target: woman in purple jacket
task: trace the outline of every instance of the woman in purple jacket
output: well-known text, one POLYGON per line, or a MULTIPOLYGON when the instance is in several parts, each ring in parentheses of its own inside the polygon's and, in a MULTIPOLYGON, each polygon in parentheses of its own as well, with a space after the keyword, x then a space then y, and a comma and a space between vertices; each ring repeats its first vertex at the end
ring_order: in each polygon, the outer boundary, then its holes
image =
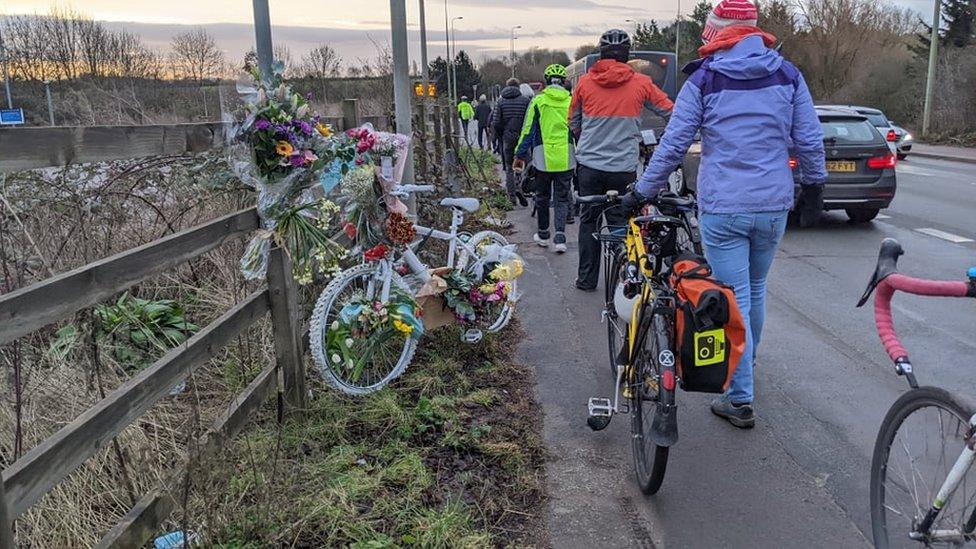
POLYGON ((624 198, 624 205, 632 209, 664 189, 669 175, 682 161, 697 132, 701 133, 702 157, 697 186, 701 233, 707 259, 717 278, 734 287, 740 311, 748 321, 747 346, 727 393, 712 401, 711 411, 743 429, 754 426, 753 395, 753 370, 755 351, 761 336, 765 311, 766 279, 794 202, 794 180, 789 164, 790 150, 798 159, 804 198, 816 210, 826 176, 823 135, 808 87, 798 69, 771 48, 776 38, 756 28, 756 8, 747 0, 722 0, 709 15, 703 34, 702 58, 684 69, 690 75, 677 98, 671 121, 647 168, 632 193, 624 198))

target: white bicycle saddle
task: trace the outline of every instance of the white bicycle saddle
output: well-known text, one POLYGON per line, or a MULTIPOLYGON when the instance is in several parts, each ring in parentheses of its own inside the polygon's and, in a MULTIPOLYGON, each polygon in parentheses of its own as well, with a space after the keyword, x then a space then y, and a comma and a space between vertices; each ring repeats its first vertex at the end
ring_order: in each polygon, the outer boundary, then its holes
POLYGON ((441 200, 440 205, 448 207, 458 208, 467 212, 474 212, 478 210, 480 206, 479 200, 475 198, 446 198, 441 200))

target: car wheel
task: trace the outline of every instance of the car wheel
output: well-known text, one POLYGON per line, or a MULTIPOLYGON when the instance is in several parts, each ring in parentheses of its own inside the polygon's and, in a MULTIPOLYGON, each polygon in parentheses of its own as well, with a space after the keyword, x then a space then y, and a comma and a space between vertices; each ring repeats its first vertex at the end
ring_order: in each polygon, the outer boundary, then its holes
POLYGON ((850 220, 854 223, 866 223, 871 221, 876 218, 880 211, 880 210, 876 208, 870 209, 847 209, 845 210, 850 220))
POLYGON ((897 159, 900 160, 904 160, 906 159, 908 155, 904 153, 898 153, 897 155, 897 159))

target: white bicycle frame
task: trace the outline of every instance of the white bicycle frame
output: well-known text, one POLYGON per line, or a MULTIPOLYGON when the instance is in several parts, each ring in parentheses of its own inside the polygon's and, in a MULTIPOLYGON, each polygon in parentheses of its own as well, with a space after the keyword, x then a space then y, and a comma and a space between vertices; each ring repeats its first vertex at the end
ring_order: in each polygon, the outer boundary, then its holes
MULTIPOLYGON (((459 229, 464 220, 464 212, 457 208, 452 208, 452 220, 449 232, 414 224, 418 239, 405 248, 400 255, 412 273, 416 275, 422 283, 426 283, 431 277, 428 266, 421 261, 413 250, 424 240, 430 238, 448 241, 449 245, 447 262, 447 266, 454 268, 459 245, 471 256, 478 258, 476 250, 469 244, 458 237, 459 229)), ((392 277, 392 262, 388 259, 382 259, 381 264, 383 272, 380 278, 383 282, 380 294, 380 301, 388 302, 392 277)), ((403 196, 415 192, 430 192, 434 190, 434 186, 418 185, 401 185, 394 190, 394 194, 403 196)), ((372 279, 367 289, 369 295, 373 295, 374 289, 372 279)))
POLYGON ((970 428, 963 449, 948 474, 946 479, 940 488, 928 512, 917 529, 909 534, 910 538, 918 540, 945 541, 965 543, 967 535, 959 530, 929 530, 940 512, 948 503, 950 499, 961 483, 965 475, 976 460, 976 451, 973 447, 976 434, 976 414, 969 419, 970 428))

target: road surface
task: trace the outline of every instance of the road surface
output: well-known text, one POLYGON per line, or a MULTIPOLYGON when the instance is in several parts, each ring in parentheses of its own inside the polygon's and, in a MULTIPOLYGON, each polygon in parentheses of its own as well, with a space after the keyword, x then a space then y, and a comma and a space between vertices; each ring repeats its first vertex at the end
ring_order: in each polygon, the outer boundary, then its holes
MULTIPOLYGON (((664 486, 657 496, 643 497, 632 480, 628 416, 617 417, 606 431, 594 433, 585 426, 587 397, 611 395, 604 327, 600 322, 601 294, 575 291, 576 235, 570 235, 570 252, 560 257, 531 243, 534 222, 523 209, 510 214, 527 264, 520 313, 527 336, 518 349, 521 359, 537 368, 537 395, 544 408, 544 437, 551 453, 548 470, 551 499, 547 513, 552 547, 750 547, 865 547, 870 545, 868 494, 870 457, 876 432, 886 409, 908 385, 894 374, 877 338, 870 308, 853 308, 873 270, 880 241, 887 236, 898 238, 907 252, 899 264, 904 272, 933 278, 962 279, 976 258, 976 166, 912 157, 899 166, 899 186, 894 203, 881 219, 866 225, 849 225, 843 212, 828 213, 820 229, 787 231, 770 278, 767 321, 756 376, 758 426, 750 431, 740 431, 709 414, 709 396, 678 392, 680 441, 672 451, 664 486)), ((937 300, 898 295, 894 306, 896 323, 910 351, 920 382, 958 389, 976 395, 976 308, 971 300, 937 300)))

